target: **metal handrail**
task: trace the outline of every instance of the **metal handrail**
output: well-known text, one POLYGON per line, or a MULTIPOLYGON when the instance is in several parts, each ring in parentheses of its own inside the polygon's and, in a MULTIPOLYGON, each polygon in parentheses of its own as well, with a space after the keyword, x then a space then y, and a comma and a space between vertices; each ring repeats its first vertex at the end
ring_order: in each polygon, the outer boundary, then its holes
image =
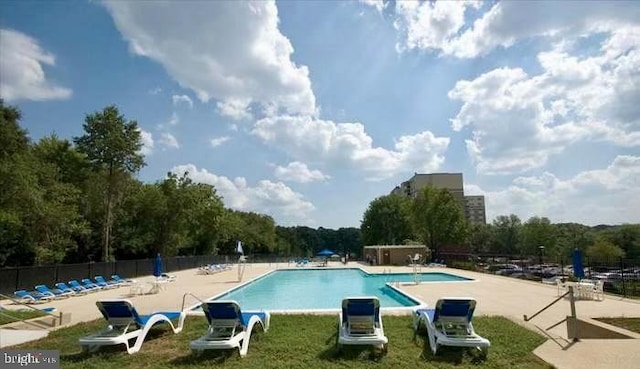
MULTIPOLYGON (((62 322, 62 312, 60 312, 56 314, 52 313, 36 308, 18 300, 17 300, 10 296, 6 295, 0 293, 0 297, 5 298, 11 301, 15 304, 21 305, 25 307, 44 314, 44 315, 48 315, 54 318, 54 322, 57 321, 60 325, 62 322)), ((27 319, 19 319, 16 321, 20 321, 28 324, 35 325, 32 323, 27 322, 27 319)), ((6 311, 4 314, 6 315, 6 311)), ((43 327, 38 327, 41 328, 43 327)))
MULTIPOLYGON (((15 320, 16 321, 8 323, 6 324, 11 324, 20 322, 29 325, 33 326, 40 329, 45 329, 47 328, 37 324, 36 324, 30 321, 25 318, 18 318, 9 314, 5 311, 0 311, 0 315, 3 316, 8 317, 15 320)), ((30 318, 28 319, 32 319, 34 318, 30 318)))
MULTIPOLYGON (((530 317, 527 317, 527 315, 524 315, 525 323, 531 320, 544 311, 568 295, 570 300, 571 318, 576 319, 577 317, 576 313, 574 293, 573 286, 568 286, 568 291, 530 317)), ((555 339, 545 332, 555 327, 568 319, 569 317, 566 318, 544 330, 538 327, 542 332, 553 340, 557 343, 555 339)), ((577 324, 573 324, 573 341, 575 342, 579 340, 577 336, 577 324)))
POLYGON ((205 303, 205 301, 204 301, 197 296, 192 293, 188 292, 183 295, 182 302, 181 311, 184 311, 185 307, 186 297, 189 296, 193 297, 194 298, 202 303, 205 303))
POLYGON ((527 321, 528 321, 534 318, 541 313, 546 310, 553 305, 565 297, 573 291, 567 291, 566 293, 560 296, 555 300, 530 317, 527 317, 526 313, 524 316, 524 320, 527 321))

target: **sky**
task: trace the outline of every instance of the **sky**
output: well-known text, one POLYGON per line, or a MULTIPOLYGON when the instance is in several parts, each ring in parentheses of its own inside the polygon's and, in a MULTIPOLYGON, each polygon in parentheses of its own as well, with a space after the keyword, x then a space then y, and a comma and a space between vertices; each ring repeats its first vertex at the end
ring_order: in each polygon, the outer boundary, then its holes
POLYGON ((417 173, 463 172, 466 195, 485 195, 487 218, 514 213, 524 220, 534 216, 546 216, 553 222, 578 222, 586 225, 636 223, 640 220, 640 2, 519 1, 515 2, 435 1, 165 1, 0 1, 0 97, 23 112, 22 123, 34 141, 53 133, 67 139, 81 135, 85 116, 113 104, 140 126, 146 165, 137 176, 149 184, 164 179, 168 172, 187 173, 193 180, 213 185, 228 208, 270 214, 279 225, 334 228, 358 226, 369 203, 417 173))

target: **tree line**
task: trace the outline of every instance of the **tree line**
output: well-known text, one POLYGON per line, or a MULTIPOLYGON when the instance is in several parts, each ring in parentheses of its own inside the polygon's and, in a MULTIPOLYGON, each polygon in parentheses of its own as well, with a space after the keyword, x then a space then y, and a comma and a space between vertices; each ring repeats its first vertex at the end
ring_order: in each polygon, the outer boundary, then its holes
POLYGON ((255 254, 311 256, 324 247, 340 252, 360 253, 360 231, 356 228, 342 228, 338 230, 277 226, 272 216, 251 212, 238 211, 227 208, 214 186, 193 182, 187 174, 168 173, 166 177, 153 183, 145 183, 135 178, 138 171, 145 166, 139 127, 136 121, 126 119, 114 105, 85 116, 82 135, 68 140, 52 134, 32 143, 25 129, 20 126, 21 113, 15 106, 7 106, 0 98, 0 266, 12 266, 120 260, 151 257, 158 253, 168 256, 181 255, 234 254, 238 240, 242 240, 245 254, 255 254))
POLYGON ((640 259, 640 224, 627 224, 616 226, 601 226, 591 227, 575 223, 551 223, 548 218, 534 216, 524 222, 515 214, 498 216, 489 224, 468 224, 458 202, 449 191, 428 186, 420 190, 415 198, 394 194, 378 197, 371 202, 364 214, 361 226, 363 244, 368 245, 401 244, 423 244, 429 247, 432 259, 437 259, 442 247, 451 247, 458 252, 483 254, 522 255, 541 255, 548 257, 569 257, 576 248, 585 252, 587 256, 597 259, 625 258, 640 259))
POLYGON ((542 251, 548 256, 568 256, 577 247, 593 257, 621 257, 640 259, 640 224, 591 227, 573 223, 552 224, 547 218, 533 217, 524 222, 514 215, 500 215, 489 224, 467 224, 461 206, 449 191, 428 187, 422 189, 415 198, 393 195, 382 196, 373 200, 363 215, 360 228, 343 228, 337 229, 278 226, 270 215, 228 209, 213 186, 192 181, 187 174, 168 173, 166 177, 153 183, 144 183, 136 178, 137 172, 145 165, 138 122, 125 119, 114 105, 85 116, 82 135, 68 140, 52 134, 33 143, 20 125, 21 113, 16 107, 8 106, 0 98, 0 266, 11 266, 147 258, 159 253, 168 256, 178 255, 233 254, 238 240, 242 240, 245 253, 285 256, 312 256, 321 249, 327 248, 341 254, 361 255, 362 245, 423 243, 431 249, 434 259, 443 246, 463 246, 468 252, 481 253, 535 255, 542 251))

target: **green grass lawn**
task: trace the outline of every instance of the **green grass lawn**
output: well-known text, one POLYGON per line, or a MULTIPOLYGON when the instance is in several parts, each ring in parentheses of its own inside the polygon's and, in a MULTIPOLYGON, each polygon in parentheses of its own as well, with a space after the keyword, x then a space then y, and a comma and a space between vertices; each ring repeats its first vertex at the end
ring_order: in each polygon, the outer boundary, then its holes
POLYGON ((189 342, 203 335, 207 328, 206 319, 199 317, 191 317, 186 320, 184 331, 176 335, 166 328, 157 328, 150 333, 140 352, 129 356, 123 348, 103 348, 96 353, 82 353, 77 338, 104 328, 104 321, 82 324, 52 332, 47 338, 12 348, 19 349, 60 349, 62 368, 208 368, 213 365, 226 368, 402 368, 547 368, 551 367, 533 355, 532 351, 545 341, 543 337, 501 317, 478 317, 474 319, 475 330, 492 342, 487 360, 481 360, 474 350, 444 347, 435 358, 428 347, 426 337, 419 335, 414 339, 410 316, 383 316, 386 335, 389 339, 388 353, 384 355, 368 348, 347 347, 340 353, 336 350, 337 316, 272 315, 269 332, 254 331, 247 356, 241 360, 237 351, 211 351, 199 356, 193 355, 189 348, 189 342))
POLYGON ((42 312, 31 310, 26 310, 24 311, 0 311, 0 326, 6 324, 18 321, 18 320, 29 319, 38 317, 46 315, 42 312), (6 316, 10 315, 11 317, 6 316))
POLYGON ((640 334, 640 318, 596 318, 600 321, 608 324, 635 332, 640 334))

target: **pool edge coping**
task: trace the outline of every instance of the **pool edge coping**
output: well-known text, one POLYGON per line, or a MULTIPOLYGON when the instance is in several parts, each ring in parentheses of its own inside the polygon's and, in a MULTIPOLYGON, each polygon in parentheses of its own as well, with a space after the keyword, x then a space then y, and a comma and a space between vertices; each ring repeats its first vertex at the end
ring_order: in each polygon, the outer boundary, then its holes
MULTIPOLYGON (((359 270, 367 275, 382 275, 405 274, 412 274, 411 272, 393 273, 372 273, 366 270, 362 266, 346 267, 289 267, 271 270, 261 274, 238 285, 202 301, 208 301, 217 299, 278 271, 324 270, 341 270, 350 269, 359 270)), ((384 284, 396 292, 417 303, 415 306, 393 307, 380 307, 381 311, 391 313, 409 313, 418 308, 423 308, 429 305, 427 303, 407 292, 402 290, 398 287, 392 285, 393 282, 387 282, 384 284)), ((284 310, 280 309, 266 310, 263 309, 258 311, 267 311, 273 314, 322 314, 337 313, 342 309, 338 308, 322 309, 290 309, 284 310)), ((459 278, 464 278, 464 280, 452 281, 422 281, 417 284, 428 283, 455 283, 478 282, 478 280, 450 273, 438 272, 420 272, 420 274, 427 273, 436 273, 453 275, 459 278)), ((204 316, 204 312, 195 311, 201 304, 200 302, 186 308, 187 314, 195 316, 204 316)), ((410 285, 416 285, 416 282, 396 282, 399 286, 410 285)))

